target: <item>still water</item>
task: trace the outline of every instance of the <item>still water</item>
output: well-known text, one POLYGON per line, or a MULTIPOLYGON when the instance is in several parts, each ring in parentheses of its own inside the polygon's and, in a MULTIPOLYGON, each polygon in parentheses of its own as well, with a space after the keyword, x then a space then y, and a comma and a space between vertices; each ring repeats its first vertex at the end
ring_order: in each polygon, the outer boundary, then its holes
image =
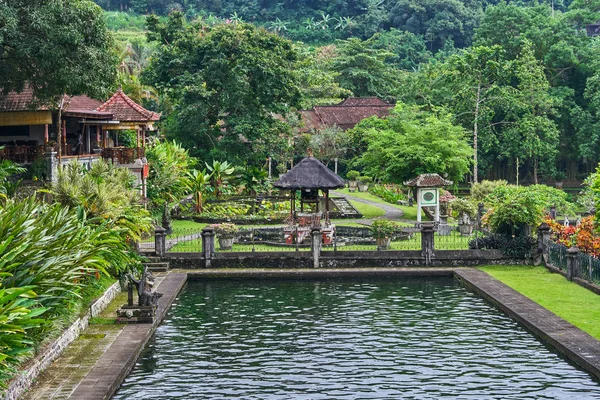
POLYGON ((585 373, 572 366, 548 349, 513 321, 451 279, 433 279, 418 280, 363 281, 359 282, 333 281, 240 282, 222 281, 188 283, 136 366, 114 399, 433 399, 442 397, 472 399, 496 398, 501 399, 600 399, 600 386, 585 373))

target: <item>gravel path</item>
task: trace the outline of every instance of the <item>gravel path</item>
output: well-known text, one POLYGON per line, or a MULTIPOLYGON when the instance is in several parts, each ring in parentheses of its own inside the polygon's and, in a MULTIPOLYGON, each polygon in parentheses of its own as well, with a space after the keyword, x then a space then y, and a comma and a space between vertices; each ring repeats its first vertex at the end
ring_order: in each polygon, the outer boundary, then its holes
MULTIPOLYGON (((401 221, 404 214, 402 210, 393 206, 382 202, 378 202, 364 199, 353 196, 349 194, 345 194, 333 191, 332 194, 336 196, 345 197, 349 200, 366 204, 378 207, 385 211, 384 218, 397 221, 401 221)), ((361 219, 359 220, 354 220, 351 222, 355 222, 368 225, 372 224, 373 219, 361 219)), ((405 219, 403 222, 407 222, 405 219)), ((414 222, 413 220, 408 222, 414 222)))

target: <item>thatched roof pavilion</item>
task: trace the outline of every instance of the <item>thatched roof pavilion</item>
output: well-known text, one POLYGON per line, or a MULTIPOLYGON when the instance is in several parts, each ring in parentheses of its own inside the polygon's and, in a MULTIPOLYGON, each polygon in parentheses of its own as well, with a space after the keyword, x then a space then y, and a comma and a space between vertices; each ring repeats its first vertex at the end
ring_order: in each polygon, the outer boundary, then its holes
POLYGON ((325 190, 340 188, 345 186, 344 180, 325 166, 322 162, 311 156, 305 158, 283 175, 272 185, 277 188, 291 190, 304 190, 308 189, 325 190))
POLYGON ((280 189, 289 190, 292 192, 291 201, 291 209, 292 217, 295 218, 295 191, 301 190, 301 212, 303 212, 305 203, 312 203, 316 205, 316 212, 319 213, 319 207, 318 190, 324 191, 325 205, 325 216, 328 221, 329 201, 329 190, 344 187, 346 182, 339 176, 330 170, 320 161, 312 156, 308 156, 301 161, 276 181, 273 186, 280 189))

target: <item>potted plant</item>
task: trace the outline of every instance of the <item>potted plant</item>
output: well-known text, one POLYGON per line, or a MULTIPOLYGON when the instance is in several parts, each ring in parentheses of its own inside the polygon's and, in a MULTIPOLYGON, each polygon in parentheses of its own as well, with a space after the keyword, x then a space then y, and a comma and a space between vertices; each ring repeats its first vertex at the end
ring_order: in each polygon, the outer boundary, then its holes
POLYGON ((238 226, 232 223, 220 223, 218 224, 212 224, 211 226, 214 230, 219 242, 219 248, 222 250, 230 250, 232 247, 235 235, 239 231, 238 226))
POLYGON ((457 214, 458 223, 458 227, 461 234, 466 236, 472 234, 473 228, 472 219, 476 216, 477 210, 476 206, 471 202, 465 199, 461 198, 457 198, 450 203, 450 206, 453 212, 457 214))
POLYGON ((563 181, 566 177, 566 173, 565 172, 561 170, 558 170, 554 172, 555 187, 558 189, 562 189, 563 185, 563 181))
POLYGON ((355 170, 350 170, 346 175, 346 176, 348 180, 348 185, 350 192, 352 192, 356 191, 357 185, 358 184, 357 180, 361 173, 355 170))
POLYGON ((388 219, 375 219, 370 228, 371 234, 376 240, 378 247, 382 249, 388 249, 390 245, 393 234, 398 231, 399 225, 395 222, 388 219))
POLYGON ((367 176, 359 176, 358 179, 358 191, 361 192, 367 192, 369 187, 369 185, 373 180, 371 177, 367 176))

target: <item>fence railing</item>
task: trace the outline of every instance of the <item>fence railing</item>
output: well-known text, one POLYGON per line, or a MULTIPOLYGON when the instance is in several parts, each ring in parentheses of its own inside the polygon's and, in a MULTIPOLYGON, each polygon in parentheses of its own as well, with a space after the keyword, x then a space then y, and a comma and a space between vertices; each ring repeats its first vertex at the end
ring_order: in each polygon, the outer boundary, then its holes
POLYGON ((567 253, 568 247, 562 244, 550 241, 548 244, 548 261, 554 266, 562 271, 566 272, 567 268, 567 253))
POLYGON ((600 259, 597 258, 585 253, 578 253, 577 256, 578 276, 584 279, 597 284, 600 283, 600 259))
MULTIPOLYGON (((398 251, 421 250, 421 232, 414 229, 407 229, 393 236, 389 244, 372 237, 367 228, 340 229, 341 233, 335 232, 331 237, 324 233, 323 238, 322 250, 326 252, 331 251, 398 251)), ((231 248, 222 248, 219 243, 219 234, 216 235, 215 246, 215 252, 265 252, 310 251, 311 247, 309 233, 300 244, 295 239, 289 243, 285 243, 284 230, 280 227, 267 227, 263 228, 243 228, 236 234, 231 248)), ((202 244, 201 229, 177 229, 166 235, 166 252, 202 252, 202 244)), ((454 230, 446 234, 435 233, 435 250, 465 250, 469 248, 469 242, 475 238, 475 234, 463 235, 454 230)), ((154 250, 154 235, 141 240, 140 248, 144 250, 154 250)), ((298 237, 297 233, 294 237, 298 237)))

